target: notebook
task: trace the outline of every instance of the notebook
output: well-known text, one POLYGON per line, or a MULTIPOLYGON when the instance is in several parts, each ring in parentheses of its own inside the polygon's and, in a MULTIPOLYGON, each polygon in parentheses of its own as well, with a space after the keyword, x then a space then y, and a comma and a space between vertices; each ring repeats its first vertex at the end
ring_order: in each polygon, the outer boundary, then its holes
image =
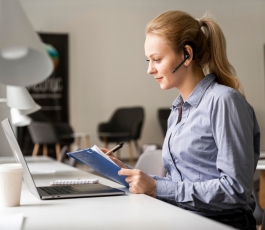
POLYGON ((76 180, 58 180, 51 182, 50 181, 50 186, 54 186, 71 185, 77 185, 90 184, 94 184, 99 182, 99 180, 97 179, 78 179, 76 180))
POLYGON ((27 186, 31 193, 32 193, 41 200, 50 199, 70 198, 79 197, 103 196, 118 195, 123 195, 125 192, 121 190, 97 183, 93 184, 79 185, 55 186, 36 187, 35 183, 33 179, 30 171, 22 153, 8 119, 4 119, 1 123, 5 134, 15 157, 18 163, 21 163, 24 169, 23 178, 27 186))
POLYGON ((68 153, 67 152, 68 156, 69 156, 77 160, 82 163, 87 165, 110 179, 127 187, 128 189, 129 185, 126 181, 126 177, 124 176, 120 176, 119 177, 118 172, 121 168, 114 162, 105 154, 95 145, 91 148, 86 149, 68 153))

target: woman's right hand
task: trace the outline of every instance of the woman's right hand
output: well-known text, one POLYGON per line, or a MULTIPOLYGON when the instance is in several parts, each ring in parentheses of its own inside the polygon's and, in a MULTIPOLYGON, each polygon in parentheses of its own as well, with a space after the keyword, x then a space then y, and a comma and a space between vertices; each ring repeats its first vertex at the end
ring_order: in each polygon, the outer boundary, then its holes
MULTIPOLYGON (((109 154, 111 155, 107 155, 110 159, 116 163, 120 168, 124 168, 127 169, 127 166, 121 161, 115 157, 113 153, 109 154)), ((108 149, 104 148, 100 148, 101 151, 105 153, 109 151, 108 149)))

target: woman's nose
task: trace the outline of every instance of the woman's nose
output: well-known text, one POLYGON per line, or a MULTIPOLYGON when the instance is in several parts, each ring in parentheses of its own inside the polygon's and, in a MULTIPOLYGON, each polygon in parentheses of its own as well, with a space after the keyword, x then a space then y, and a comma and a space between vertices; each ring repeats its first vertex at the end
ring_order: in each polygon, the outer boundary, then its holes
POLYGON ((151 63, 150 61, 148 66, 147 73, 149 74, 153 74, 157 71, 156 70, 151 63))

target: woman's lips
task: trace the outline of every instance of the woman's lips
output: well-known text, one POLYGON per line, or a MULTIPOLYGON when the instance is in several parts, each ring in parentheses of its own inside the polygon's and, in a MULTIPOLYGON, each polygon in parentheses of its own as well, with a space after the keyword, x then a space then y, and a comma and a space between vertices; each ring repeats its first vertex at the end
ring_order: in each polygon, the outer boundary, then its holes
POLYGON ((164 78, 162 77, 157 77, 159 78, 155 78, 157 82, 159 82, 164 78))

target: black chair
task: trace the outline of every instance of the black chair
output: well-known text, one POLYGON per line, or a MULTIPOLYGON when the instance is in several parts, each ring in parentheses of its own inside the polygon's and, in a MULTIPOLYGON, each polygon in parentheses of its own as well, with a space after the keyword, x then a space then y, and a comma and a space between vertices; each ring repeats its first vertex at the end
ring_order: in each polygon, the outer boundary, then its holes
POLYGON ((143 124, 144 120, 144 109, 141 107, 128 107, 126 108, 118 108, 114 113, 108 122, 98 124, 98 133, 100 140, 104 141, 105 145, 105 148, 108 148, 108 144, 111 143, 128 142, 129 146, 129 153, 130 163, 133 163, 133 153, 131 143, 133 141, 138 152, 139 148, 137 141, 140 137, 143 124))
POLYGON ((261 228, 260 230, 265 230, 265 211, 263 214, 263 218, 261 228))
POLYGON ((264 211, 261 207, 259 203, 259 201, 257 195, 257 191, 256 193, 254 186, 252 192, 254 198, 256 202, 256 206, 254 211, 253 214, 254 218, 255 216, 256 221, 256 225, 261 225, 262 223, 262 222, 264 211))
MULTIPOLYGON (((60 153, 60 160, 63 161, 64 161, 67 151, 68 153, 70 149, 70 145, 74 143, 75 141, 74 135, 74 131, 71 126, 67 123, 53 123, 53 126, 59 142, 62 147, 60 153)), ((73 161, 75 159, 73 159, 71 165, 74 166, 76 165, 76 161, 73 161)))
POLYGON ((167 109, 165 108, 161 108, 159 109, 158 110, 158 117, 160 125, 161 125, 162 131, 164 135, 165 136, 166 136, 167 128, 167 121, 169 116, 171 112, 171 111, 168 107, 167 109))
MULTIPOLYGON (((32 156, 36 156, 38 154, 39 146, 43 144, 43 155, 46 156, 48 155, 48 149, 47 145, 51 144, 55 144, 56 156, 57 160, 63 160, 62 158, 63 154, 61 152, 61 146, 69 146, 74 142, 73 131, 73 130, 69 124, 65 123, 58 123, 44 122, 32 121, 32 122, 28 127, 29 132, 34 145, 32 156)), ((67 149, 63 148, 66 153, 67 149)))

